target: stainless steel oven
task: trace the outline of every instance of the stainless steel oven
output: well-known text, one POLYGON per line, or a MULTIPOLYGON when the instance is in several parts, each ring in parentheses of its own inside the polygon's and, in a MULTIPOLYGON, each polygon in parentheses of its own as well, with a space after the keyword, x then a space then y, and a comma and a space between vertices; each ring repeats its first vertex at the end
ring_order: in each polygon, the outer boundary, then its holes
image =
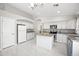
POLYGON ((50 25, 50 33, 55 34, 57 34, 57 25, 50 25))
POLYGON ((57 25, 50 25, 50 34, 54 34, 54 42, 56 42, 57 38, 57 25))

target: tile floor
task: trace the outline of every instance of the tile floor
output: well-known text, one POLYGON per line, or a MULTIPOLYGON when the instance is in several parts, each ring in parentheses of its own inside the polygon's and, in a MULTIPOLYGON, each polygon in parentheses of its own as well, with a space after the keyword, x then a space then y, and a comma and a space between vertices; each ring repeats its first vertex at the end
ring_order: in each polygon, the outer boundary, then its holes
POLYGON ((13 46, 9 48, 3 49, 0 53, 1 56, 66 56, 67 54, 67 49, 65 44, 61 43, 55 43, 54 48, 53 46, 52 50, 49 50, 39 47, 36 46, 36 42, 35 41, 37 40, 31 40, 29 41, 28 41, 24 43, 20 44, 16 46, 13 46))

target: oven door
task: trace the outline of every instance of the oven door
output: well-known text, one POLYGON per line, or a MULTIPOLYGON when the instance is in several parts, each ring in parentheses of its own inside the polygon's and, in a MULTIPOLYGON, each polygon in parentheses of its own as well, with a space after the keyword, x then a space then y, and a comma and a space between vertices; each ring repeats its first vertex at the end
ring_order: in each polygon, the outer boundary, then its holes
POLYGON ((72 43, 73 43, 71 39, 69 38, 68 37, 67 44, 67 54, 68 56, 72 56, 72 43))

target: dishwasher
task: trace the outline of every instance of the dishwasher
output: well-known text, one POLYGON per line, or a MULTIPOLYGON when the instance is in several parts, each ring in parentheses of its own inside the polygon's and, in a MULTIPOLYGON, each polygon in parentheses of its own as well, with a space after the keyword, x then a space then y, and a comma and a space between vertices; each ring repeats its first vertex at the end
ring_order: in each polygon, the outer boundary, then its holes
POLYGON ((79 37, 68 37, 67 42, 67 55, 70 56, 79 56, 79 37))
POLYGON ((27 29, 27 34, 26 38, 27 36, 27 41, 32 40, 30 39, 34 39, 35 35, 35 33, 33 29, 27 29))
POLYGON ((72 56, 72 51, 73 43, 71 39, 69 37, 67 40, 67 54, 68 56, 72 56))

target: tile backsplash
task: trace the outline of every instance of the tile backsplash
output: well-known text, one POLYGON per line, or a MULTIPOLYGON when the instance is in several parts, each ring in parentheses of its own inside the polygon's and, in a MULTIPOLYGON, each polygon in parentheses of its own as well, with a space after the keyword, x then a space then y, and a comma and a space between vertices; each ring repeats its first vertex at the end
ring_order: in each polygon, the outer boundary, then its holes
MULTIPOLYGON (((75 29, 57 29, 57 33, 71 33, 71 34, 75 33, 75 29)), ((50 32, 50 29, 43 29, 43 32, 50 32)))

